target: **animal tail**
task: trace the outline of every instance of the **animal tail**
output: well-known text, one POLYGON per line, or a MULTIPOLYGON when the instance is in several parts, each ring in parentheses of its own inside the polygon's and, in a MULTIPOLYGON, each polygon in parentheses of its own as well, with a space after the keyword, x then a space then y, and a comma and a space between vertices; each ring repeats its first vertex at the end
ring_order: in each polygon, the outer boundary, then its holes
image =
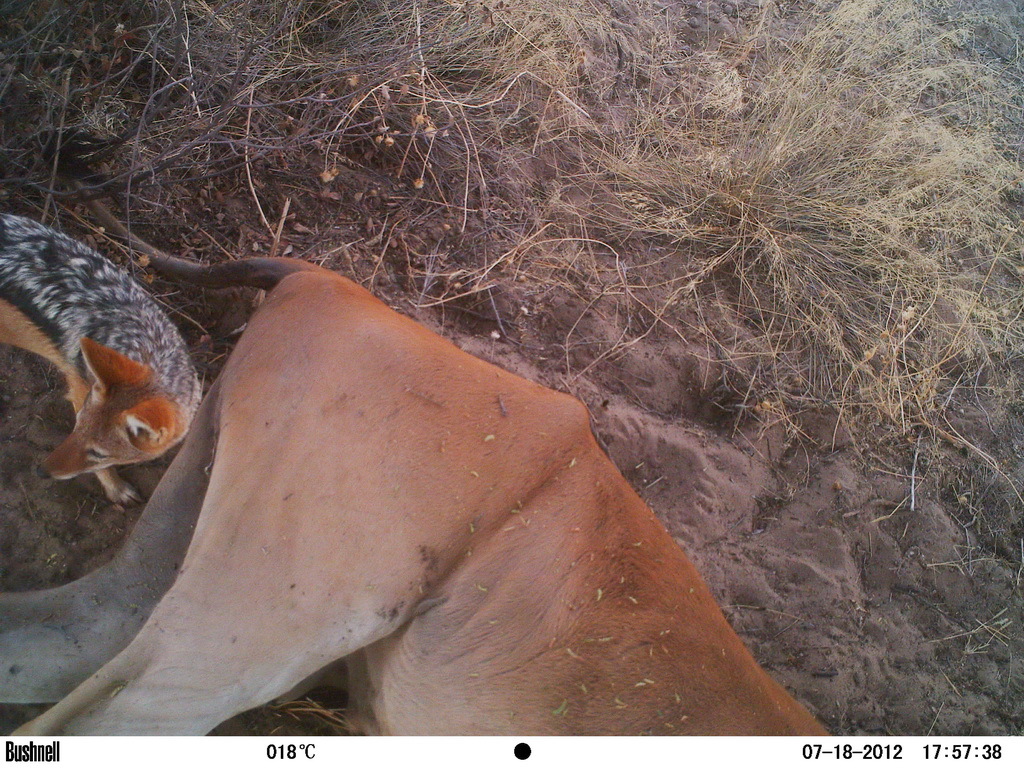
POLYGON ((236 286, 244 286, 271 290, 285 277, 298 271, 322 269, 307 262, 296 259, 263 257, 224 262, 212 265, 203 265, 173 257, 168 260, 158 259, 151 256, 151 263, 154 269, 162 275, 178 281, 188 282, 210 288, 222 288, 236 286))
POLYGON ((86 204, 107 231, 117 236, 148 258, 148 265, 161 275, 172 280, 191 283, 209 288, 221 288, 241 286, 271 290, 287 275, 298 271, 322 269, 314 265, 297 259, 264 257, 238 260, 206 265, 173 256, 151 245, 126 229, 99 200, 92 198, 86 204))

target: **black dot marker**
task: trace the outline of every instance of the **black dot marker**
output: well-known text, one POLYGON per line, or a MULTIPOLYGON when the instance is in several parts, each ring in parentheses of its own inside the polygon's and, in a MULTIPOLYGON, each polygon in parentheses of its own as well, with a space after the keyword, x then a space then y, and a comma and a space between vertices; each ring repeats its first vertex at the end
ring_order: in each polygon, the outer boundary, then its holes
POLYGON ((530 746, 526 743, 518 743, 513 749, 515 757, 521 760, 527 760, 530 756, 532 751, 530 746))

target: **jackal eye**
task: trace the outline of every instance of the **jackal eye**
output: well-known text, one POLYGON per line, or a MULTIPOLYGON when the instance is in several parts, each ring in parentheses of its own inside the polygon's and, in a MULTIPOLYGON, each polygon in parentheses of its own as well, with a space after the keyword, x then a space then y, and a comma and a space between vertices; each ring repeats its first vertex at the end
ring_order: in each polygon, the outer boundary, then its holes
POLYGON ((88 458, 93 460, 100 461, 104 460, 108 458, 110 454, 93 448, 88 448, 86 451, 88 458))

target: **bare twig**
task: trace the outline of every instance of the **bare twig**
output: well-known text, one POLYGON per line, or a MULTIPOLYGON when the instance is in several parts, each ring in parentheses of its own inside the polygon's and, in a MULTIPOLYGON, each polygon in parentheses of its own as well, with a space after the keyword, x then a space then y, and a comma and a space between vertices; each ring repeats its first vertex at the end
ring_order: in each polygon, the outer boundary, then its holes
POLYGON ((269 253, 269 257, 276 257, 279 247, 284 225, 291 205, 291 198, 286 198, 282 210, 276 230, 274 232, 274 238, 269 253))
POLYGON ((910 512, 914 512, 916 507, 916 475, 921 438, 921 433, 917 437, 911 471, 910 499, 909 506, 910 512))

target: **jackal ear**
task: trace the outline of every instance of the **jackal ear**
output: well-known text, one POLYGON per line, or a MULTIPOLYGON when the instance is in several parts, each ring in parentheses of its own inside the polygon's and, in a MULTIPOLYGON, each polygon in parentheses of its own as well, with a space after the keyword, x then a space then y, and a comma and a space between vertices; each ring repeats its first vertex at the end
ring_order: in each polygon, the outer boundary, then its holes
POLYGON ((85 362, 94 379, 106 388, 118 385, 138 385, 146 382, 152 375, 152 369, 147 365, 135 361, 114 350, 87 337, 83 337, 79 342, 85 362))
POLYGON ((168 398, 157 396, 145 400, 125 411, 125 424, 129 439, 135 447, 141 450, 153 451, 161 447, 171 439, 177 419, 174 408, 168 398))

